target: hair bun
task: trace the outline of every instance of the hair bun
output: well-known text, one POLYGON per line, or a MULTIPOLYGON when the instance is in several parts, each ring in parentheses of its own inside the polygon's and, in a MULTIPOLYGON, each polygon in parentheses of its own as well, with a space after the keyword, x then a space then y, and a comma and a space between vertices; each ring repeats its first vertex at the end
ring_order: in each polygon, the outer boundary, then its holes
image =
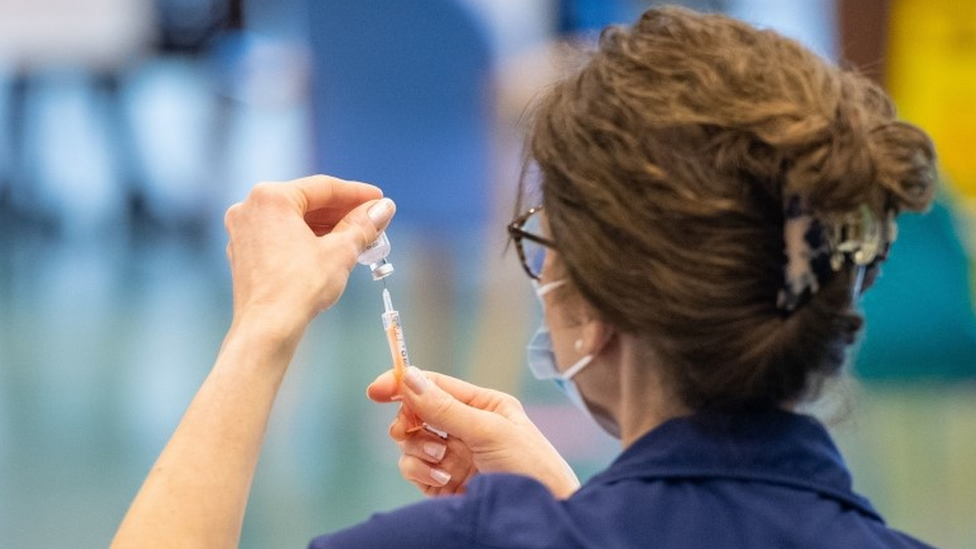
POLYGON ((849 211, 868 201, 877 178, 876 161, 864 123, 858 112, 844 112, 851 109, 837 108, 836 113, 830 122, 822 126, 820 132, 792 151, 787 151, 788 164, 785 176, 785 195, 798 194, 806 198, 815 211, 849 211))
POLYGON ((803 115, 808 131, 797 133, 782 141, 790 145, 783 153, 789 161, 785 167, 784 194, 798 194, 805 197, 814 210, 826 212, 852 211, 867 202, 880 214, 883 207, 917 211, 925 209, 934 194, 936 176, 934 147, 928 136, 916 126, 896 120, 893 103, 877 84, 855 72, 834 73, 838 80, 824 86, 818 101, 808 101, 809 110, 803 115))
POLYGON ((872 143, 876 160, 878 184, 889 192, 895 203, 891 205, 898 210, 922 211, 927 208, 934 194, 937 176, 935 165, 935 151, 932 141, 922 130, 911 124, 899 121, 893 121, 877 127, 871 133, 872 143))

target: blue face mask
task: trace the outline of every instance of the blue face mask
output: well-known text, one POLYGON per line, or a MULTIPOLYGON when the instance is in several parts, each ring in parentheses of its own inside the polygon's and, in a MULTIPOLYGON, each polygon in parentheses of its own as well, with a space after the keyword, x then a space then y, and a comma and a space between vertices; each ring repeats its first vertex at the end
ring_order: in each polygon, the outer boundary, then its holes
MULTIPOLYGON (((590 364, 593 359, 593 355, 585 355, 564 371, 559 371, 552 348, 550 332, 543 314, 539 327, 529 343, 527 349, 529 367, 536 379, 543 380, 553 380, 560 389, 574 404, 611 436, 619 437, 619 427, 611 420, 596 416, 591 412, 572 378, 590 364)), ((542 285, 535 284, 535 291, 544 310, 545 307, 543 296, 547 293, 565 284, 566 280, 559 280, 542 285)))

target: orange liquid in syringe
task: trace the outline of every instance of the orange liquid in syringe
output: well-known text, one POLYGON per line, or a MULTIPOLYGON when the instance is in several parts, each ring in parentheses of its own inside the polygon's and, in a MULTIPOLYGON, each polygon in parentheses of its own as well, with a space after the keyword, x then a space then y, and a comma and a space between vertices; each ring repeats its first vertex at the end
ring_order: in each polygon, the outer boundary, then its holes
MULTIPOLYGON (((386 329, 386 333, 393 361, 394 378, 396 382, 398 390, 401 386, 404 374, 408 365, 405 346, 403 339, 402 332, 399 328, 399 323, 398 318, 393 318, 389 323, 386 329)), ((412 422, 412 426, 407 428, 407 433, 414 433, 424 428, 423 422, 416 416, 409 412, 405 412, 405 416, 412 422)))
POLYGON ((402 382, 403 377, 407 366, 406 361, 401 350, 401 346, 399 340, 397 326, 392 321, 385 331, 387 336, 393 362, 394 375, 398 388, 402 382))

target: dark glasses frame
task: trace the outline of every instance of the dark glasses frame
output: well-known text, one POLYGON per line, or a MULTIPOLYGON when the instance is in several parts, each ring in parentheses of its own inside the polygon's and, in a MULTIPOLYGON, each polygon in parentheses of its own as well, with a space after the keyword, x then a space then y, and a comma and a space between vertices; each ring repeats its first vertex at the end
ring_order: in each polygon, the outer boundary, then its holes
POLYGON ((541 211, 543 207, 541 205, 531 208, 517 218, 507 226, 508 233, 515 243, 517 253, 521 263, 522 267, 529 277, 535 280, 540 280, 540 276, 533 272, 528 264, 526 255, 522 243, 523 239, 527 239, 551 249, 556 249, 556 243, 550 239, 537 235, 525 230, 524 226, 531 216, 541 211))

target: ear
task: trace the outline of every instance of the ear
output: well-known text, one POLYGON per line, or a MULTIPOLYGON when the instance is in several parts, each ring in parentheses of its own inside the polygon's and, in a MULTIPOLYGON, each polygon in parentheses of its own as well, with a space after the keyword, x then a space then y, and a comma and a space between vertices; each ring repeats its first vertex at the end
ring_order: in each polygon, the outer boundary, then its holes
POLYGON ((616 333, 616 329, 611 325, 596 317, 592 317, 583 324, 581 332, 581 337, 577 341, 575 346, 580 355, 597 355, 606 347, 616 333))

